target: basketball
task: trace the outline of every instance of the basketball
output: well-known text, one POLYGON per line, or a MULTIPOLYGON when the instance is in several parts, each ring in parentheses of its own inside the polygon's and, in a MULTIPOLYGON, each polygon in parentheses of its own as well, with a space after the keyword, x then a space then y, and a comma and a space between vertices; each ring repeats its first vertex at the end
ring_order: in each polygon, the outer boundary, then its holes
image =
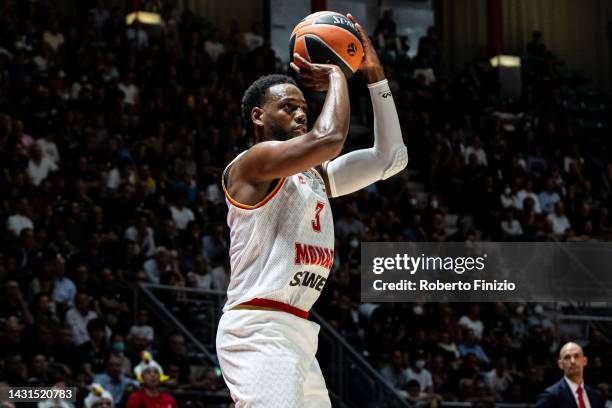
MULTIPOLYGON (((311 62, 316 63, 334 64, 340 67, 347 77, 351 77, 361 64, 363 57, 363 46, 358 32, 353 23, 346 16, 336 12, 322 11, 311 14, 298 23, 293 30, 290 37, 290 56, 296 53, 311 62)), ((301 65, 298 60, 293 60, 297 65, 301 65)))

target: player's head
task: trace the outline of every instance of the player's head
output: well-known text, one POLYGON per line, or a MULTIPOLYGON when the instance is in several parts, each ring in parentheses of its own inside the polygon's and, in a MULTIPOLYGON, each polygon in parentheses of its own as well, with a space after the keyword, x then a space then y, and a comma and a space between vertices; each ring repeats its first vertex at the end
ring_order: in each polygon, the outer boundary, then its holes
POLYGON ((256 141, 269 140, 282 140, 305 133, 307 128, 306 109, 306 102, 303 94, 293 79, 285 75, 274 74, 262 77, 256 80, 246 91, 243 97, 241 106, 243 119, 248 127, 253 130, 256 141))

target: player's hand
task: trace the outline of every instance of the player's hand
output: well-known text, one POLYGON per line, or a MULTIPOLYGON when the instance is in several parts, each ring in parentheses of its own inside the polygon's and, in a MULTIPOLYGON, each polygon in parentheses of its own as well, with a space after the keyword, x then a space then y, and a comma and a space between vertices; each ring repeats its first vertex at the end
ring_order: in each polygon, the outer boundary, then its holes
POLYGON ((353 16, 349 13, 347 17, 355 26, 360 36, 364 51, 364 58, 359 68, 359 69, 365 76, 369 84, 385 79, 383 68, 379 60, 375 49, 371 42, 369 37, 361 25, 357 22, 353 16))
POLYGON ((298 74, 304 86, 320 92, 324 92, 329 88, 330 76, 335 75, 344 75, 342 71, 338 66, 330 64, 321 64, 311 63, 295 52, 294 56, 294 60, 298 60, 301 66, 299 66, 293 62, 290 63, 290 67, 298 74))

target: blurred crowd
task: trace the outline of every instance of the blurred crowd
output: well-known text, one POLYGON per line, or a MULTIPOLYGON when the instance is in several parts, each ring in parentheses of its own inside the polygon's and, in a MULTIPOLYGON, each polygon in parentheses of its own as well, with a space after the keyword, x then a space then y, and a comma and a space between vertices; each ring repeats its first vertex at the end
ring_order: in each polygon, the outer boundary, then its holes
MULTIPOLYGON (((161 14, 163 26, 125 25, 125 10, 106 7, 105 1, 79 2, 69 15, 61 15, 53 2, 0 0, 0 383, 35 386, 65 384, 78 386, 83 397, 94 381, 112 393, 115 406, 121 406, 141 387, 133 372, 145 351, 151 351, 168 378, 162 385, 171 391, 225 392, 216 367, 191 357, 183 333, 162 333, 145 309, 134 308, 132 282, 146 282, 223 291, 229 282, 227 212, 220 184, 220 172, 237 153, 251 146, 252 139, 240 119, 240 99, 245 88, 258 76, 286 70, 255 23, 245 32, 235 22, 222 30, 191 14, 156 1, 146 2, 146 8, 161 14)), ((411 158, 408 172, 333 203, 336 222, 336 257, 331 278, 316 308, 398 388, 412 399, 434 406, 440 398, 467 401, 531 401, 554 374, 554 355, 560 340, 554 322, 541 306, 513 304, 478 305, 406 304, 358 307, 360 241, 570 240, 609 239, 612 162, 596 157, 597 149, 586 151, 585 139, 568 124, 560 100, 563 83, 557 71, 560 62, 545 46, 540 35, 533 38, 524 70, 522 99, 499 99, 495 73, 486 59, 475 57, 455 79, 444 78, 441 71, 442 44, 433 28, 420 41, 417 57, 409 59, 406 40, 398 36, 392 13, 386 13, 372 34, 390 81, 411 158)), ((612 383, 610 348, 602 334, 594 331, 585 351, 592 362, 588 371, 592 385, 612 383)), ((364 79, 357 76, 350 82, 354 124, 372 126, 364 79)), ((347 142, 347 150, 372 144, 371 132, 359 132, 347 142)), ((310 123, 314 122, 320 97, 307 93, 312 105, 310 123)))

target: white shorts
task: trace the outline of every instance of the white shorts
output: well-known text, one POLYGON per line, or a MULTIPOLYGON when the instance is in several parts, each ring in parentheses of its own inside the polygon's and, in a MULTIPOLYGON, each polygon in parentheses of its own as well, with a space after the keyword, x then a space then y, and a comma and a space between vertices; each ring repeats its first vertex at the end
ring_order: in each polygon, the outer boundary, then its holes
POLYGON ((231 310, 224 313, 220 320, 216 340, 217 355, 224 378, 237 408, 330 408, 331 404, 323 376, 315 356, 318 344, 319 325, 310 321, 285 312, 261 310, 231 310))

